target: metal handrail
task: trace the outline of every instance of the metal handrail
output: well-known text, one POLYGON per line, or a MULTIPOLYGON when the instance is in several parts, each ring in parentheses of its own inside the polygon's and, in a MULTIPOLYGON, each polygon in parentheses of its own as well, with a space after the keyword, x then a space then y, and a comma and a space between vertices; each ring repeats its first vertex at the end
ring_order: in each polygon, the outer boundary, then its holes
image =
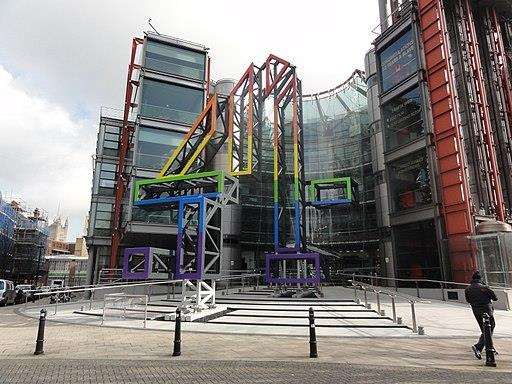
MULTIPOLYGON (((85 285, 84 286, 70 287, 68 289, 47 291, 43 292, 39 289, 23 291, 26 292, 35 292, 33 296, 44 296, 64 293, 79 292, 83 292, 121 288, 140 286, 146 286, 168 284, 174 284, 184 281, 181 279, 177 280, 160 280, 148 282, 147 281, 141 282, 133 282, 129 283, 123 282, 107 284, 85 285)), ((242 274, 244 275, 230 276, 224 276, 213 280, 217 281, 234 280, 243 278, 256 277, 262 276, 260 274, 242 274)))
POLYGON ((393 292, 378 288, 368 284, 363 283, 353 280, 349 280, 354 288, 354 293, 355 301, 359 302, 357 295, 357 289, 359 286, 364 293, 365 308, 369 309, 367 294, 368 290, 373 292, 376 296, 377 308, 377 313, 381 316, 383 316, 381 309, 380 293, 384 294, 390 297, 392 309, 393 322, 397 324, 396 305, 396 298, 401 297, 410 303, 411 309, 411 313, 412 329, 414 333, 418 333, 418 327, 417 323, 415 303, 431 303, 431 301, 417 298, 409 295, 393 292))
MULTIPOLYGON (((364 275, 348 273, 339 272, 335 272, 330 274, 338 275, 350 277, 365 278, 371 279, 390 280, 395 282, 398 281, 409 282, 422 283, 432 283, 448 285, 456 285, 467 286, 471 285, 468 283, 463 283, 448 281, 437 280, 431 279, 420 279, 400 278, 396 278, 386 277, 374 275, 364 275)), ((489 288, 498 289, 511 289, 511 287, 497 286, 489 286, 489 288)))

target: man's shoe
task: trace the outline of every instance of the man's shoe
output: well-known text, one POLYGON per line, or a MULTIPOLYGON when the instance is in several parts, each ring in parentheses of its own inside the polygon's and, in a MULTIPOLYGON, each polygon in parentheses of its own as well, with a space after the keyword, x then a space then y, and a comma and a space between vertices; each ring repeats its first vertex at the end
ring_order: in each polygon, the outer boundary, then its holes
POLYGON ((476 358, 480 360, 482 359, 481 353, 474 345, 471 347, 474 354, 476 358))

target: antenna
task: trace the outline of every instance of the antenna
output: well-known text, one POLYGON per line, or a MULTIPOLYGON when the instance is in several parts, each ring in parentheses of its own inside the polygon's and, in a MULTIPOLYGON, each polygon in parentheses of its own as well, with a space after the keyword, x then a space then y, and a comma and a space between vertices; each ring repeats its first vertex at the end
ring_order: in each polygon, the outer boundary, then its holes
POLYGON ((149 26, 153 29, 156 34, 160 35, 160 34, 156 29, 151 23, 151 18, 149 18, 148 21, 149 26))

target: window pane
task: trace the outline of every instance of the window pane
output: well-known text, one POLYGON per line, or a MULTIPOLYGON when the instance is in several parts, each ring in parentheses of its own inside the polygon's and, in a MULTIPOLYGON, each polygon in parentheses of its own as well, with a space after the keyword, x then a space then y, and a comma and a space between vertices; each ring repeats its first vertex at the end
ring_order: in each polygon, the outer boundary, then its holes
POLYGON ((427 166, 426 151, 422 151, 406 156, 389 164, 389 170, 392 205, 394 212, 415 208, 430 204, 432 201, 429 176, 429 171, 427 166))
POLYGON ((417 71, 417 60, 413 37, 411 28, 380 53, 380 70, 382 90, 385 92, 397 85, 417 71))
POLYGON ((200 80, 204 80, 205 64, 205 54, 168 45, 154 41, 148 40, 146 54, 145 67, 163 72, 200 80))
POLYGON ((187 124, 191 124, 202 110, 203 104, 203 91, 201 90, 145 79, 142 91, 142 103, 140 113, 144 116, 174 121, 187 124))
POLYGON ((118 142, 110 141, 104 141, 104 147, 107 148, 114 149, 118 149, 119 145, 119 143, 118 142))
POLYGON ((113 188, 114 188, 115 184, 115 181, 113 180, 108 180, 100 179, 100 187, 113 188))
POLYGON ((116 164, 110 163, 102 163, 101 166, 101 170, 105 171, 109 171, 114 172, 116 171, 116 164))
POLYGON ((97 203, 97 211, 104 211, 111 212, 112 210, 112 204, 108 203, 97 203))
POLYGON ((100 173, 100 177, 101 179, 110 180, 115 180, 115 172, 101 171, 100 173))
POLYGON ((139 136, 137 148, 137 155, 136 162, 138 166, 157 170, 161 169, 165 162, 179 144, 183 137, 183 133, 178 132, 155 129, 141 126, 139 130, 139 136))
POLYGON ((114 141, 119 141, 119 135, 117 134, 109 133, 105 133, 105 140, 114 141))
POLYGON ((421 101, 419 88, 416 88, 395 98, 383 106, 384 125, 386 141, 386 149, 390 150, 410 142, 424 135, 424 130, 423 121, 421 113, 421 101))
POLYGON ((111 212, 106 212, 98 211, 96 214, 96 218, 102 220, 110 220, 111 218, 111 212))
POLYGON ((110 221, 108 220, 95 220, 95 228, 110 228, 110 221))

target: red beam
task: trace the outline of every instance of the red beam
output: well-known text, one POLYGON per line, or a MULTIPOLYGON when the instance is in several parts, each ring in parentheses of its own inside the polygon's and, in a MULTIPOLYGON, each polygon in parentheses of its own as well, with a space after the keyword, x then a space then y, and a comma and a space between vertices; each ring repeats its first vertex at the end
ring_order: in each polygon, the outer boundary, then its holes
POLYGON ((112 219, 111 253, 109 266, 114 269, 117 265, 117 259, 118 251, 123 233, 121 225, 122 203, 129 179, 125 173, 126 159, 127 154, 131 146, 131 141, 133 134, 133 128, 129 124, 129 115, 132 107, 133 83, 133 71, 140 68, 139 64, 135 64, 136 55, 138 46, 143 43, 143 39, 139 38, 133 38, 130 61, 128 68, 124 107, 123 122, 120 137, 118 160, 116 171, 115 198, 112 219))

